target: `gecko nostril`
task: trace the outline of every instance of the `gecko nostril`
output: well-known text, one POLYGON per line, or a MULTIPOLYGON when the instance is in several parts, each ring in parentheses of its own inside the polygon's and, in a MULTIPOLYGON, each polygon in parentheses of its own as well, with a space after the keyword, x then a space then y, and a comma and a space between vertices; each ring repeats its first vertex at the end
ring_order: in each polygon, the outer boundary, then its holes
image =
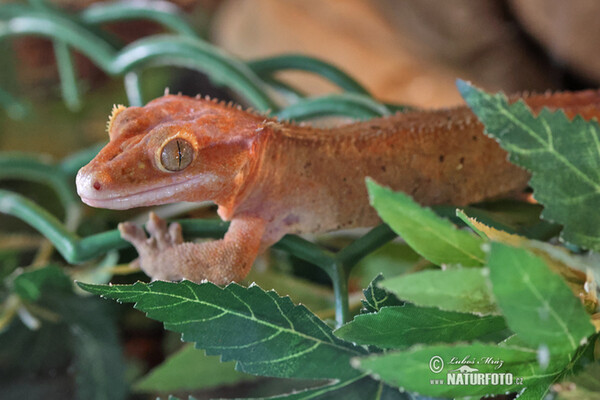
POLYGON ((101 184, 97 181, 95 181, 93 185, 93 188, 96 190, 100 190, 101 188, 101 184))

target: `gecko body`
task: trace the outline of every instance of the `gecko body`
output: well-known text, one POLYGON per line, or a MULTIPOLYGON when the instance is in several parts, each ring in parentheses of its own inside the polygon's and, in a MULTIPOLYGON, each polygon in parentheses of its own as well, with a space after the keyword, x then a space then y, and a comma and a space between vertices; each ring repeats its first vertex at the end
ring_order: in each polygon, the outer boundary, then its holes
MULTIPOLYGON (((232 221, 224 239, 199 244, 184 242, 179 224, 168 225, 152 213, 146 226, 150 237, 140 228, 128 222, 119 226, 122 236, 137 248, 141 268, 153 278, 169 280, 188 279, 196 281, 207 279, 220 284, 243 279, 259 253, 288 233, 321 232, 345 228, 372 226, 378 223, 378 216, 370 206, 364 181, 366 177, 408 194, 423 205, 450 204, 460 206, 521 191, 528 185, 529 173, 507 162, 507 153, 492 139, 483 134, 483 127, 467 107, 429 111, 416 111, 325 129, 286 123, 208 99, 166 95, 140 107, 116 107, 108 123, 110 141, 92 161, 77 174, 77 191, 84 202, 95 207, 122 209, 183 201, 214 201, 222 219, 232 221)), ((569 117, 580 113, 586 120, 600 115, 600 91, 523 96, 525 101, 536 113, 543 107, 563 108, 569 117)))

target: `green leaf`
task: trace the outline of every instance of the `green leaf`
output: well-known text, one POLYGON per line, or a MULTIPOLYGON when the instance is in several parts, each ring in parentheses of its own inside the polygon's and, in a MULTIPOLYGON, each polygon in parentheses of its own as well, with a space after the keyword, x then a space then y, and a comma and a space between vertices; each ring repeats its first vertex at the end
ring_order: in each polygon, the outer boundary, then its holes
MULTIPOLYGON (((34 344, 27 346, 23 343, 13 343, 19 350, 17 355, 24 358, 29 365, 35 369, 36 357, 41 356, 60 360, 70 356, 72 365, 69 378, 75 377, 78 398, 93 399, 125 399, 127 389, 124 378, 125 373, 122 352, 117 334, 116 322, 110 305, 91 297, 82 297, 74 293, 72 282, 62 269, 56 266, 48 266, 42 268, 26 271, 15 278, 13 287, 16 294, 36 310, 41 310, 42 315, 49 316, 50 321, 42 320, 41 329, 23 336, 34 344), (57 331, 63 333, 42 349, 37 343, 50 333, 57 331), (59 357, 56 352, 62 353, 59 357)), ((56 366, 45 370, 56 369, 59 376, 60 371, 56 366)), ((33 387, 25 390, 37 390, 33 387)), ((44 360, 51 363, 55 360, 44 360)))
POLYGON ((40 375, 45 371, 58 371, 66 367, 70 363, 69 344, 64 338, 69 336, 69 327, 65 324, 43 324, 39 329, 34 331, 25 326, 22 322, 15 318, 8 327, 0 333, 0 388, 17 379, 17 375, 40 375))
POLYGON ((458 345, 416 346, 406 351, 385 353, 386 354, 353 359, 354 366, 377 377, 383 381, 407 390, 430 396, 456 397, 495 394, 520 391, 527 387, 540 384, 560 373, 560 368, 552 364, 544 371, 539 370, 536 350, 512 347, 504 347, 476 343, 471 345, 458 345), (452 379, 469 379, 469 375, 473 375, 495 373, 512 374, 513 379, 512 384, 477 384, 472 385, 456 384, 452 379), (454 371, 464 365, 477 370, 465 373, 454 371), (431 380, 442 380, 444 384, 435 384, 431 380), (517 378, 523 378, 522 385, 517 378))
POLYGON ((488 261, 494 296, 507 321, 508 326, 524 341, 532 346, 546 345, 551 353, 560 352, 574 352, 586 338, 596 332, 579 299, 575 297, 563 279, 558 275, 552 272, 541 258, 524 249, 514 248, 501 243, 492 242, 488 261))
POLYGON ((157 392, 164 392, 205 389, 246 381, 251 381, 257 379, 253 376, 235 371, 233 363, 222 363, 217 356, 205 356, 204 351, 196 349, 189 345, 184 347, 138 381, 135 385, 136 391, 157 392))
POLYGON ((343 341, 333 336, 331 329, 303 306, 296 306, 286 297, 280 297, 274 292, 266 292, 257 286, 246 288, 232 283, 223 289, 211 283, 196 284, 188 281, 177 283, 157 281, 149 284, 139 282, 133 285, 98 285, 78 284, 85 290, 124 302, 136 302, 135 307, 147 313, 149 317, 164 322, 165 328, 181 333, 184 341, 195 342, 197 348, 204 348, 209 355, 221 354, 223 361, 237 360, 236 370, 264 376, 316 379, 348 379, 357 376, 358 372, 349 365, 350 357, 366 353, 364 349, 343 341))
POLYGON ((496 305, 491 296, 488 280, 486 276, 489 272, 486 268, 476 269, 468 268, 466 269, 436 270, 424 271, 392 278, 381 282, 380 286, 396 294, 400 299, 408 301, 420 306, 429 307, 436 307, 443 310, 476 313, 484 315, 496 312, 496 305))
POLYGON ((551 271, 555 272, 563 278, 573 293, 581 300, 588 311, 592 312, 598 307, 597 286, 592 283, 594 278, 600 270, 600 264, 594 262, 592 258, 569 253, 566 248, 543 242, 528 239, 524 237, 497 230, 469 217, 464 212, 457 212, 460 218, 474 230, 487 239, 512 246, 526 249, 538 256, 544 261, 551 271))
POLYGON ((372 205, 377 211, 381 218, 416 251, 430 261, 438 265, 445 264, 460 264, 464 266, 482 266, 485 261, 485 255, 481 248, 482 240, 468 232, 459 230, 450 222, 437 216, 434 212, 427 208, 422 207, 405 194, 400 192, 395 192, 378 184, 367 178, 367 185, 372 205))
POLYGON ((395 306, 400 306, 404 304, 404 302, 400 300, 393 294, 379 287, 378 284, 384 280, 383 275, 379 274, 369 285, 363 292, 366 300, 361 300, 364 307, 364 312, 369 313, 378 312, 382 307, 395 306))
POLYGON ((91 400, 120 399, 126 398, 127 387, 125 381, 125 367, 121 348, 117 334, 118 330, 111 305, 92 297, 83 298, 74 294, 70 296, 59 296, 54 293, 49 293, 42 298, 44 305, 49 305, 59 313, 69 327, 71 334, 67 340, 72 347, 76 377, 78 398, 91 400))
POLYGON ((44 290, 50 290, 56 292, 70 293, 73 286, 71 281, 59 266, 49 266, 38 269, 24 272, 16 277, 14 281, 14 291, 22 300, 32 302, 37 301, 44 290))
POLYGON ((443 311, 436 308, 424 308, 407 305, 406 306, 384 307, 377 313, 357 315, 354 320, 335 331, 335 335, 347 341, 365 345, 373 345, 383 348, 404 348, 417 344, 450 343, 473 340, 490 333, 501 331, 507 327, 503 318, 499 316, 489 316, 479 317, 472 314, 443 311))
POLYGON ((20 390, 23 398, 40 398, 38 392, 53 391, 42 378, 28 382, 32 376, 53 376, 52 381, 66 380, 61 385, 73 385, 72 379, 75 378, 77 397, 82 399, 99 400, 109 399, 119 400, 125 398, 127 389, 124 378, 124 363, 117 333, 117 328, 111 305, 96 298, 79 296, 72 292, 72 285, 68 281, 70 292, 58 290, 64 282, 59 273, 61 269, 45 268, 23 274, 23 282, 28 282, 25 293, 29 296, 34 293, 37 300, 34 305, 56 320, 51 322, 44 319, 39 330, 31 331, 15 321, 7 331, 0 334, 0 392, 0 398, 14 398, 6 391, 20 390), (10 385, 22 381, 21 389, 10 385), (41 292, 29 290, 32 288, 44 288, 41 292), (35 287, 32 283, 46 282, 35 287), (58 282, 57 286, 52 286, 51 282, 58 282))
POLYGON ((465 100, 486 128, 486 132, 497 139, 502 147, 510 154, 510 161, 528 170, 533 174, 529 184, 533 187, 536 200, 545 206, 542 215, 544 219, 557 222, 565 226, 562 235, 565 240, 590 249, 600 250, 600 215, 597 211, 600 202, 600 127, 596 121, 587 122, 577 115, 571 122, 562 111, 552 112, 544 108, 536 118, 522 100, 508 105, 507 98, 502 94, 490 95, 459 79, 457 86, 465 100))

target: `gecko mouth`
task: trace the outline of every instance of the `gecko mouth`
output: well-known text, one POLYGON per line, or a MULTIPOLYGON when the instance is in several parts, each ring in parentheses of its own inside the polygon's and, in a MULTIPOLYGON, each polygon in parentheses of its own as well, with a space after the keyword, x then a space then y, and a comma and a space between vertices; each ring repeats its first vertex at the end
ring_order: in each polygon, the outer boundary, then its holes
POLYGON ((97 208, 116 209, 121 210, 133 208, 163 204, 178 201, 190 201, 189 196, 186 200, 177 196, 184 194, 189 194, 191 190, 207 182, 216 178, 212 175, 208 176, 204 175, 195 179, 170 184, 139 191, 132 193, 118 193, 107 190, 101 190, 102 195, 99 195, 100 190, 95 187, 96 184, 92 176, 78 173, 76 180, 77 192, 83 202, 88 205, 97 208))

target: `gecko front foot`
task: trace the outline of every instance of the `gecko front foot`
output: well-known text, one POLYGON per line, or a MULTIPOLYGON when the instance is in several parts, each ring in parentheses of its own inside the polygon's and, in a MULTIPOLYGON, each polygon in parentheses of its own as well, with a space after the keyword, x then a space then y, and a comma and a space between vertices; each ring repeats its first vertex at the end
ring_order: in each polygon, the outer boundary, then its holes
POLYGON ((177 280, 186 279, 199 282, 205 279, 217 284, 226 284, 232 281, 239 281, 245 277, 250 269, 260 247, 262 234, 264 230, 264 223, 261 219, 249 217, 241 217, 233 220, 228 231, 223 239, 200 243, 184 242, 179 224, 173 223, 168 226, 166 222, 151 211, 146 229, 151 237, 147 236, 143 229, 134 224, 128 222, 119 224, 119 230, 122 238, 130 242, 137 249, 139 256, 138 264, 144 272, 155 280, 177 280))
POLYGON ((172 223, 167 227, 166 221, 159 217, 154 212, 150 212, 149 219, 146 225, 146 229, 150 235, 149 238, 142 228, 132 223, 128 222, 119 224, 118 228, 123 239, 131 243, 137 250, 139 257, 134 263, 139 265, 144 272, 154 279, 163 280, 179 280, 183 279, 178 268, 168 268, 172 265, 168 258, 177 246, 184 243, 181 230, 181 226, 177 223, 172 223))

